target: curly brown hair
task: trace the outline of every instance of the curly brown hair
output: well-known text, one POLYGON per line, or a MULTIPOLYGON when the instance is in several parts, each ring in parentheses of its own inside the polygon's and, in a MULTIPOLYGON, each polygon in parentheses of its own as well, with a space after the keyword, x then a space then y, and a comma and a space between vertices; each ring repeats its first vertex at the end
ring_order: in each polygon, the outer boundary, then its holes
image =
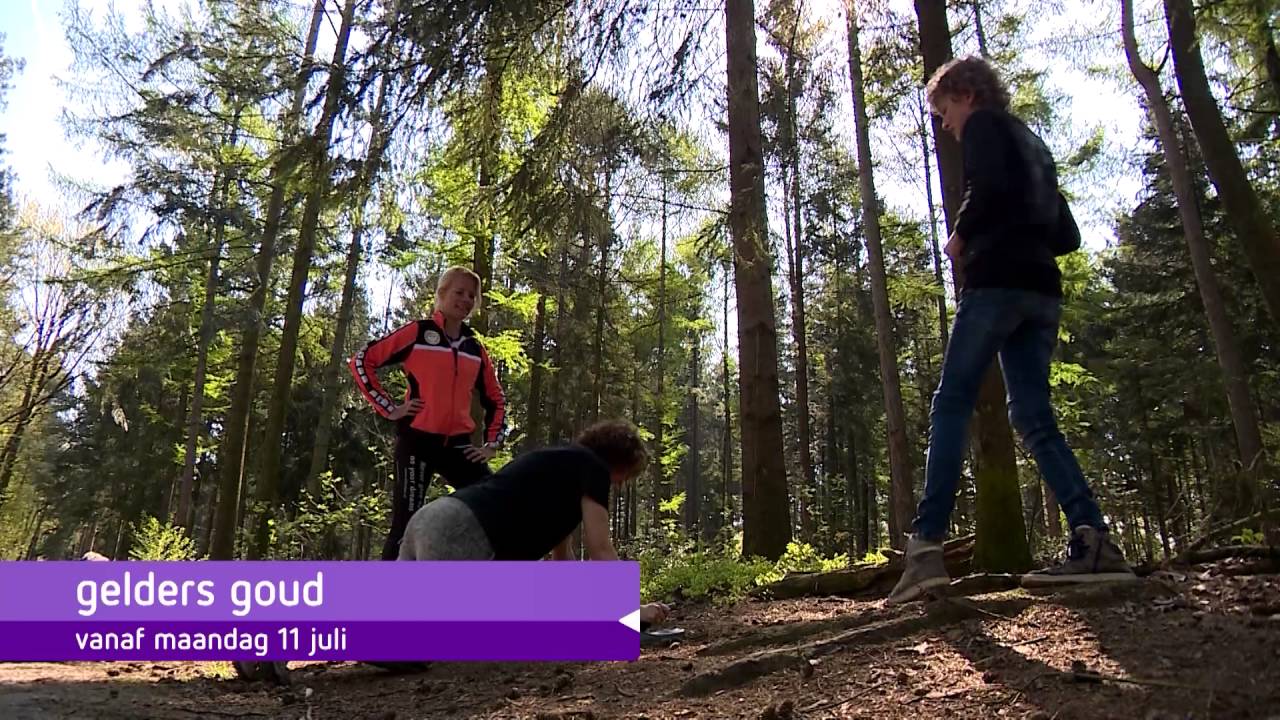
POLYGON ((937 69, 928 82, 926 88, 926 96, 931 106, 936 106, 937 100, 943 96, 959 97, 972 92, 974 107, 1008 110, 1011 100, 1009 91, 994 68, 984 58, 973 56, 950 60, 937 69))
POLYGON ((643 470, 648 461, 648 452, 635 425, 627 420, 616 419, 597 422, 582 432, 577 438, 577 443, 591 450, 601 457, 612 470, 621 470, 633 475, 643 470))

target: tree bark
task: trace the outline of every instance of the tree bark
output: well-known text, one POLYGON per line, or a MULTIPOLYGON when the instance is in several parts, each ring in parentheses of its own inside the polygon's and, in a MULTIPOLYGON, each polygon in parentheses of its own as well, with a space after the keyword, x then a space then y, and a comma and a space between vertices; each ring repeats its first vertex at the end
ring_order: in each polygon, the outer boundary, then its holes
POLYGON ((780 558, 791 538, 788 490, 783 460, 776 321, 773 304, 772 267, 765 203, 757 74, 754 2, 750 0, 727 0, 725 17, 730 193, 729 223, 734 255, 738 311, 739 370, 743 499, 743 555, 775 559, 780 558))
MULTIPOLYGON (((791 297, 793 314, 791 328, 796 350, 796 393, 797 443, 803 482, 800 504, 801 526, 804 537, 809 540, 813 533, 813 514, 811 506, 816 480, 812 450, 812 431, 809 392, 809 369, 804 281, 805 275, 805 259, 800 182, 801 164, 799 146, 799 127, 797 104, 801 82, 798 76, 797 51, 794 46, 796 34, 793 27, 790 44, 786 49, 785 71, 787 91, 786 136, 785 141, 789 167, 789 203, 790 217, 784 217, 784 224, 788 224, 788 251, 791 297)), ((793 7, 794 21, 798 26, 800 11, 793 7)))
POLYGON ((972 0, 971 4, 974 16, 975 32, 980 55, 985 58, 990 58, 990 53, 983 21, 980 0, 972 0))
POLYGON ((545 286, 539 288, 539 297, 537 305, 532 344, 530 351, 530 374, 528 416, 528 426, 521 444, 523 450, 529 450, 536 446, 543 433, 543 386, 546 373, 545 367, 547 298, 548 294, 545 286))
POLYGON ((887 439, 890 469, 890 542, 896 549, 903 546, 914 515, 913 471, 897 363, 897 342, 891 317, 880 223, 880 213, 871 154, 869 122, 864 91, 859 42, 859 27, 855 8, 851 0, 846 5, 849 70, 852 91, 864 233, 867 245, 874 317, 887 427, 887 439))
POLYGON ((653 427, 655 460, 653 470, 654 491, 651 495, 651 515, 656 519, 658 515, 658 504, 667 498, 665 470, 662 463, 662 457, 665 451, 664 436, 666 407, 665 396, 665 342, 666 320, 666 271, 668 220, 668 177, 665 171, 662 175, 662 201, 660 239, 660 255, 658 285, 658 331, 656 381, 655 414, 653 427))
POLYGON ((921 126, 921 145, 925 182, 925 190, 928 212, 930 247, 933 264, 934 274, 940 293, 937 300, 941 347, 945 349, 948 343, 948 317, 946 299, 946 286, 942 269, 942 254, 937 229, 936 206, 933 192, 932 163, 929 156, 929 114, 925 108, 922 91, 917 93, 916 97, 921 126))
POLYGON ((732 450, 732 397, 730 377, 729 346, 729 301, 730 267, 727 261, 723 267, 724 279, 724 287, 722 317, 723 339, 722 366, 722 386, 723 426, 721 456, 721 477, 724 508, 723 523, 725 527, 732 527, 734 522, 734 512, 732 484, 733 455, 732 450))
POLYGON ((686 484, 685 515, 685 528, 689 538, 701 538, 702 492, 700 480, 701 471, 700 462, 701 451, 699 429, 698 391, 700 383, 700 360, 699 355, 700 341, 695 332, 691 339, 691 352, 689 369, 690 381, 688 398, 689 438, 687 461, 688 461, 688 472, 686 484))

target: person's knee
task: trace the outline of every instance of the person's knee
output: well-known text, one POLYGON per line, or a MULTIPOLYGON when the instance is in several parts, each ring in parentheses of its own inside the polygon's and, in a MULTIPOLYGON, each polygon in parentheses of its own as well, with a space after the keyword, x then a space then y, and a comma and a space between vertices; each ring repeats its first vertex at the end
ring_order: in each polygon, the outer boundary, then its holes
POLYGON ((1042 403, 1038 402, 1014 401, 1009 403, 1008 416, 1011 424, 1028 445, 1032 445, 1052 436, 1057 433, 1057 426, 1052 409, 1046 400, 1042 403))
POLYGON ((933 394, 931 405, 931 416, 940 413, 971 411, 975 402, 976 390, 966 387, 963 383, 944 379, 933 394))

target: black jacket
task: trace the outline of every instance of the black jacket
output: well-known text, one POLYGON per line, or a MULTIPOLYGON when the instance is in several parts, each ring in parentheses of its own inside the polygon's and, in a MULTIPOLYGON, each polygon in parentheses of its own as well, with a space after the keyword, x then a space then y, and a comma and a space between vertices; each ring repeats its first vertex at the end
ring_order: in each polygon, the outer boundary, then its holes
POLYGON ((1056 231, 1059 215, 1057 174, 1054 159, 1042 140, 1017 118, 1004 110, 976 109, 966 121, 962 133, 965 193, 955 226, 964 244, 963 263, 964 289, 989 288, 1025 289, 1061 297, 1061 273, 1045 238, 1056 231))

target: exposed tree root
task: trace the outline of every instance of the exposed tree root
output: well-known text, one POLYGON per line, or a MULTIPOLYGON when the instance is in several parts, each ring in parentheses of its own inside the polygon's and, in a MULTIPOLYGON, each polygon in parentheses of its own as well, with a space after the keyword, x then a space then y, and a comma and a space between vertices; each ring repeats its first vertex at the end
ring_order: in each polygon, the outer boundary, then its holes
MULTIPOLYGON (((777 646, 794 643, 808 637, 861 627, 901 616, 903 610, 879 609, 851 616, 839 617, 823 620, 783 624, 761 629, 739 637, 705 647, 696 652, 701 656, 715 656, 732 654, 743 650, 764 646, 777 646)), ((954 581, 948 588, 947 597, 972 596, 1018 589, 1020 576, 1004 574, 980 574, 967 576, 954 581)))
POLYGON ((828 619, 803 622, 787 623, 759 629, 751 633, 702 648, 696 652, 699 656, 715 656, 731 654, 754 647, 784 645, 796 642, 808 637, 859 627, 887 620, 900 615, 902 611, 874 610, 865 613, 828 619))
POLYGON ((875 643, 901 638, 923 630, 943 627, 971 618, 1014 618, 1033 603, 1050 603, 1069 607, 1094 607, 1164 595, 1170 592, 1157 582, 1104 583, 1092 586, 1067 586, 1039 592, 1034 597, 1026 594, 993 598, 977 602, 955 599, 927 604, 925 613, 874 622, 815 641, 757 652, 694 676, 682 685, 679 693, 687 697, 705 696, 721 690, 739 686, 766 675, 806 664, 812 659, 836 652, 850 646, 875 643))

